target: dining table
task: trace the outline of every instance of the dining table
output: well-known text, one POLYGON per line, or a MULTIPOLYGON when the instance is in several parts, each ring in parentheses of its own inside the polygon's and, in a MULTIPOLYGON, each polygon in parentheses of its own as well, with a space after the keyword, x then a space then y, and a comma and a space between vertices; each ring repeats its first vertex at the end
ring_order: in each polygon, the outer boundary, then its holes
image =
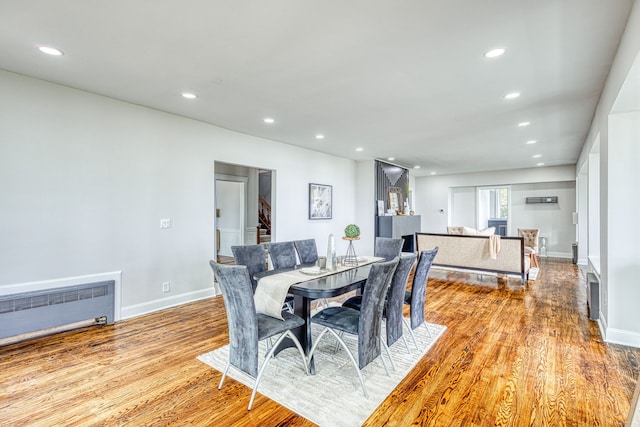
MULTIPOLYGON (((312 346, 311 319, 312 315, 311 304, 313 300, 336 297, 355 290, 360 292, 366 283, 372 263, 367 264, 344 270, 326 273, 318 277, 310 276, 305 280, 290 286, 289 292, 294 298, 294 314, 306 320, 304 325, 292 331, 299 341, 306 355, 311 351, 312 346)), ((254 277, 258 280, 263 277, 308 267, 303 264, 290 268, 273 270, 257 273, 254 277)), ((293 340, 285 339, 276 350, 275 354, 294 345, 293 340)), ((315 373, 313 359, 309 366, 311 374, 315 373)), ((373 262, 379 260, 372 258, 373 262)))

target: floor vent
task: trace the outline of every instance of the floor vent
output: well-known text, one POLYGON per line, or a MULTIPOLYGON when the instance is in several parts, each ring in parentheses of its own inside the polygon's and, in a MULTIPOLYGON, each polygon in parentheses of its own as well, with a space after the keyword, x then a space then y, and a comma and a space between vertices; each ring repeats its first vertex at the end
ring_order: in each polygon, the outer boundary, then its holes
POLYGON ((115 300, 114 296, 115 288, 115 280, 99 282, 14 294, 0 296, 0 339, 32 333, 39 331, 87 321, 94 323, 113 323, 114 319, 115 300))

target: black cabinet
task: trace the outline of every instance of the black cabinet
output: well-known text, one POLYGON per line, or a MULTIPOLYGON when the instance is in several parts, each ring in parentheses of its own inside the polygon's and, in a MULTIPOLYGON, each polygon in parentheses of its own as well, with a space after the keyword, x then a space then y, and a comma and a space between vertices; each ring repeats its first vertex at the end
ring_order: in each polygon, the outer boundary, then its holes
POLYGON ((403 238, 405 241, 403 248, 403 252, 414 252, 415 248, 414 239, 415 233, 421 231, 421 215, 404 215, 402 216, 378 216, 378 237, 403 238))

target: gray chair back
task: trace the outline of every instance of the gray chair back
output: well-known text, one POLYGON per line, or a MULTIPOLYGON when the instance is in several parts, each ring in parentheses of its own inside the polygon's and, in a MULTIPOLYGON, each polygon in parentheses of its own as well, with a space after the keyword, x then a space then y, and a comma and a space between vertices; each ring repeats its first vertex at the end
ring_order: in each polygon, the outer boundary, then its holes
POLYGON ((267 243, 267 250, 271 259, 273 268, 278 269, 294 267, 297 264, 295 248, 293 242, 280 242, 276 243, 267 243))
POLYGON ((433 249, 420 252, 420 258, 415 272, 410 295, 410 307, 411 327, 413 330, 425 322, 424 316, 424 312, 426 293, 426 288, 428 280, 428 275, 434 259, 437 254, 439 247, 433 249))
POLYGON ((374 256, 383 258, 388 261, 396 257, 400 256, 404 242, 403 238, 396 238, 376 237, 375 242, 374 252, 374 256))
POLYGON ((229 363, 236 368, 256 378, 258 374, 258 326, 251 282, 247 266, 223 265, 210 261, 210 263, 221 289, 226 309, 229 331, 229 363))
POLYGON ((386 334, 387 344, 389 347, 402 337, 403 333, 403 311, 406 287, 409 275, 417 259, 417 253, 413 253, 401 257, 395 271, 387 294, 386 317, 386 334))
POLYGON ((255 273, 263 272, 267 270, 265 249, 263 245, 257 244, 258 245, 236 246, 232 246, 231 248, 236 265, 241 265, 247 267, 252 286, 254 292, 258 282, 254 278, 255 273))
POLYGON ((294 241, 295 248, 298 254, 299 259, 302 264, 315 263, 318 259, 317 247, 315 239, 307 239, 305 240, 298 240, 294 241))
POLYGON ((393 275, 400 259, 396 258, 390 261, 376 263, 372 265, 365 285, 359 319, 358 330, 358 354, 359 368, 362 369, 380 355, 380 340, 382 316, 385 301, 385 297, 393 275))

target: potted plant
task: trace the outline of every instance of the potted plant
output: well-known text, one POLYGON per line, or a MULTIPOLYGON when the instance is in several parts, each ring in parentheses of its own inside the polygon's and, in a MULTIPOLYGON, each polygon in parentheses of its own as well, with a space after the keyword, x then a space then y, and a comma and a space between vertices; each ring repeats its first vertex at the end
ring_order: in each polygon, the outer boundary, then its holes
POLYGON ((355 224, 348 224, 344 230, 345 236, 347 239, 351 239, 358 240, 360 235, 360 231, 359 227, 355 224))

